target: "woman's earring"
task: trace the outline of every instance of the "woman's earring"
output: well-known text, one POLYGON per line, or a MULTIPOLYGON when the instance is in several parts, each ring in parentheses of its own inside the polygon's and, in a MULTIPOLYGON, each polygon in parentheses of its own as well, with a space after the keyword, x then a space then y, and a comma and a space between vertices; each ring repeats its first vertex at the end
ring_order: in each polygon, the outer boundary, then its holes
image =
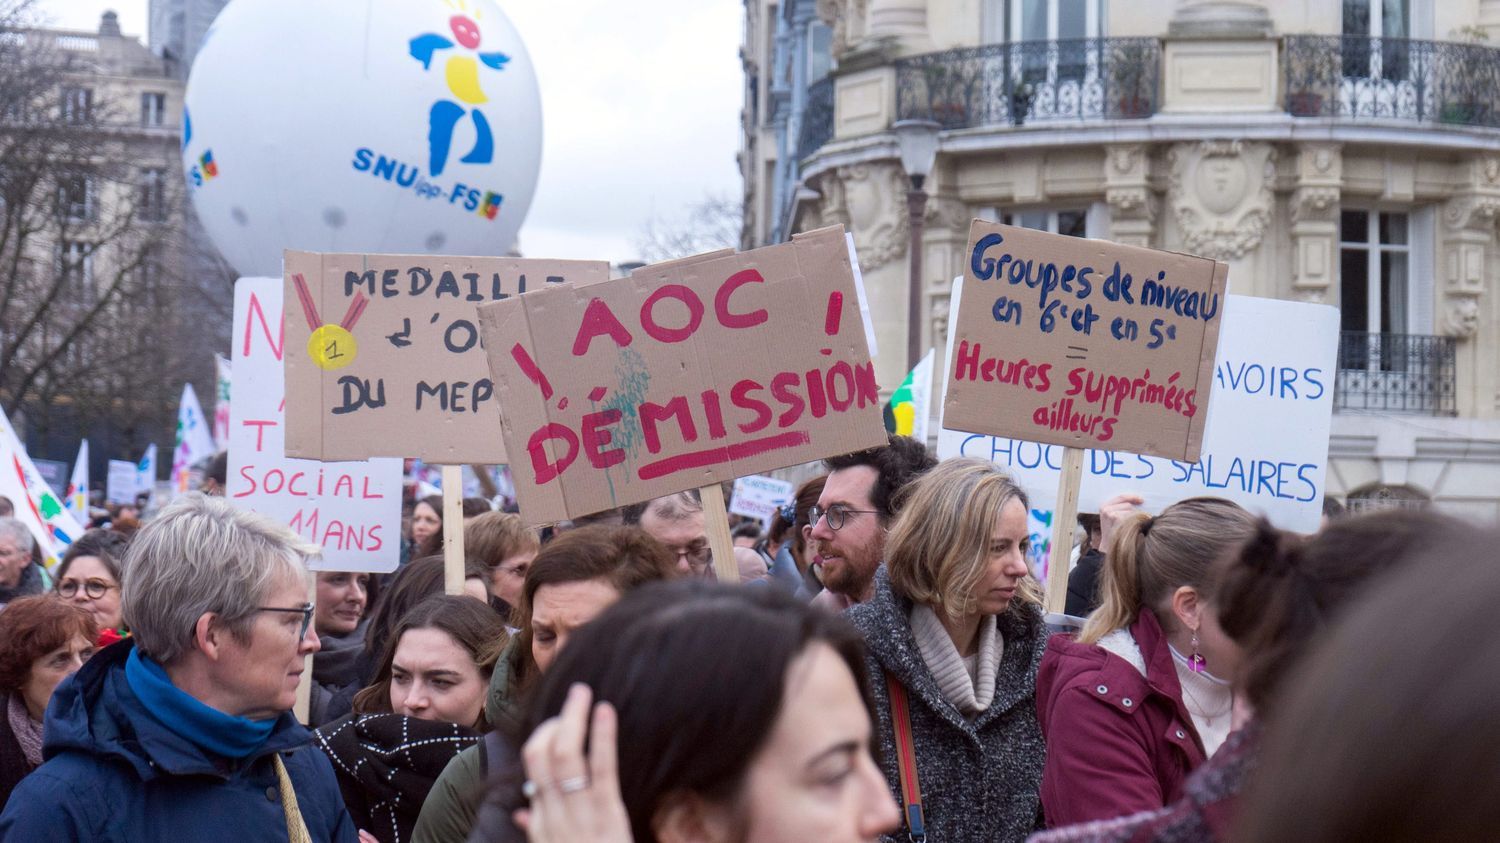
POLYGON ((1197 631, 1193 629, 1190 644, 1192 648, 1192 652, 1189 658, 1189 667, 1195 673, 1204 673, 1206 666, 1206 661, 1199 651, 1199 642, 1197 631))

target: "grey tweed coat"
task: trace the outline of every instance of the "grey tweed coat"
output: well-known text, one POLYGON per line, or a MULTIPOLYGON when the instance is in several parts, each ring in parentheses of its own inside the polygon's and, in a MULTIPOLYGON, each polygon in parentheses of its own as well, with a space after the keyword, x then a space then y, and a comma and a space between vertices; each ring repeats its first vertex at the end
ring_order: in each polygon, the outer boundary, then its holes
MULTIPOLYGON (((1022 840, 1040 827, 1040 791, 1046 748, 1036 716, 1035 679, 1048 637, 1038 608, 1016 603, 996 620, 1005 644, 992 705, 971 722, 943 696, 921 657, 909 621, 911 602, 893 593, 884 565, 876 573, 874 598, 849 609, 844 616, 863 633, 868 649, 867 661, 878 718, 875 728, 882 747, 882 765, 889 784, 899 803, 901 793, 885 672, 890 671, 907 690, 929 843, 999 843, 1022 840)), ((906 827, 888 839, 906 841, 906 827)))

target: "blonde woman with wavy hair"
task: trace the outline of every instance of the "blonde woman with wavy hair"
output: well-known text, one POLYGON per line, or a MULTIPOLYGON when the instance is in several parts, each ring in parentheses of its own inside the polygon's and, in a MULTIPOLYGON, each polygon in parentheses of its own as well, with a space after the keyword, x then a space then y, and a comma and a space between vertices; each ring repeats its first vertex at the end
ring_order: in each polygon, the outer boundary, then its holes
POLYGON ((1030 544, 1026 493, 999 468, 990 462, 964 458, 944 461, 901 490, 902 506, 886 540, 886 563, 876 573, 873 599, 848 610, 846 617, 864 633, 883 748, 884 771, 905 815, 911 816, 903 792, 898 752, 898 732, 910 733, 910 751, 899 753, 899 757, 914 758, 927 838, 941 841, 1022 841, 1037 825, 1045 750, 1035 708, 1035 679, 1045 644, 1038 589, 1026 559, 1030 544))
POLYGON ((1049 747, 1041 794, 1048 824, 1058 826, 1106 819, 1159 809, 1179 799, 1187 776, 1213 754, 1229 735, 1234 718, 1234 694, 1230 684, 1239 663, 1240 649, 1220 628, 1209 587, 1216 560, 1237 548, 1255 532, 1255 517, 1235 504, 1219 498, 1193 498, 1173 504, 1154 517, 1121 502, 1135 499, 1123 496, 1106 503, 1100 515, 1123 512, 1108 539, 1100 584, 1102 602, 1075 639, 1054 635, 1038 676, 1039 714, 1049 747))

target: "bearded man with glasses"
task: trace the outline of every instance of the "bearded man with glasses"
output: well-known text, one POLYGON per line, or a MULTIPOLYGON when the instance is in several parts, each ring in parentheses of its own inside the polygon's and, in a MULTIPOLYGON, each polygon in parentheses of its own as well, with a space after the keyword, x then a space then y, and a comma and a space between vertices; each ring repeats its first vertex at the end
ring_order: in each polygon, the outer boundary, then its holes
POLYGON ((825 464, 830 471, 817 504, 811 509, 807 537, 814 551, 813 570, 825 589, 812 603, 838 612, 872 597, 875 573, 883 559, 886 530, 899 507, 899 490, 937 464, 923 443, 909 437, 892 435, 884 446, 826 459, 825 464))
POLYGON ((168 507, 134 537, 126 554, 122 600, 124 620, 133 637, 100 652, 57 688, 46 715, 42 766, 20 783, 0 816, 0 840, 91 841, 265 839, 353 843, 358 839, 327 757, 309 747, 312 736, 291 714, 306 655, 318 651, 306 562, 315 551, 282 526, 217 499, 192 493, 168 507))

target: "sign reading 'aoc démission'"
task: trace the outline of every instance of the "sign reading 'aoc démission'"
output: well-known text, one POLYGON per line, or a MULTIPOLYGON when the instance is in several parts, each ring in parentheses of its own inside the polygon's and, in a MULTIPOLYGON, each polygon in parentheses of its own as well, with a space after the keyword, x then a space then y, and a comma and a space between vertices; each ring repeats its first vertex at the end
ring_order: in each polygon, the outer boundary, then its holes
POLYGON ((844 232, 835 227, 796 236, 792 242, 736 254, 725 252, 646 267, 621 280, 560 286, 479 306, 481 332, 503 418, 503 430, 523 514, 534 523, 560 520, 884 443, 881 403, 844 232))

